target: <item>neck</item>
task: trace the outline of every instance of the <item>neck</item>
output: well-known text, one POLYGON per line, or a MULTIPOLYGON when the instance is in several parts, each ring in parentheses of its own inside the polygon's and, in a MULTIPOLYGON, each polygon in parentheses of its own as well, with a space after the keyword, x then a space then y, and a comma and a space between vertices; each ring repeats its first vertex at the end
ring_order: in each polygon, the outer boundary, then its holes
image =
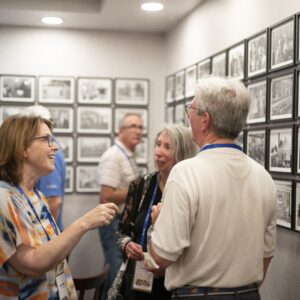
POLYGON ((134 153, 135 151, 135 145, 133 145, 125 140, 122 140, 120 137, 120 140, 124 146, 132 152, 134 153))
POLYGON ((34 175, 32 175, 32 172, 26 172, 26 166, 23 170, 23 175, 19 185, 23 190, 25 193, 32 192, 34 191, 34 187, 36 183, 38 180, 38 176, 34 175))
POLYGON ((211 134, 206 137, 199 146, 202 147, 207 144, 233 144, 234 142, 234 140, 233 139, 225 138, 221 138, 213 134, 211 134))
POLYGON ((170 172, 159 172, 159 186, 161 190, 162 191, 163 191, 168 177, 170 172))

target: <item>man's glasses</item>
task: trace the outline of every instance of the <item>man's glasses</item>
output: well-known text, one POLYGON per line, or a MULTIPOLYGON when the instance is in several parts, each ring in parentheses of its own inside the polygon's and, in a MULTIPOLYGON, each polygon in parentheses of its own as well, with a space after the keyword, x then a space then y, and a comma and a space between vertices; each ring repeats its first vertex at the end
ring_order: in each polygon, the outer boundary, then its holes
POLYGON ((41 136, 37 137, 31 139, 34 140, 38 140, 47 141, 49 147, 52 147, 54 143, 54 140, 52 136, 48 135, 43 135, 45 136, 41 136))
POLYGON ((196 108, 192 107, 192 105, 190 104, 185 104, 185 110, 188 117, 189 117, 190 114, 192 110, 197 110, 195 111, 203 112, 203 110, 196 108))
POLYGON ((128 129, 137 129, 142 130, 145 128, 141 125, 139 125, 134 124, 127 126, 123 126, 123 128, 128 129))

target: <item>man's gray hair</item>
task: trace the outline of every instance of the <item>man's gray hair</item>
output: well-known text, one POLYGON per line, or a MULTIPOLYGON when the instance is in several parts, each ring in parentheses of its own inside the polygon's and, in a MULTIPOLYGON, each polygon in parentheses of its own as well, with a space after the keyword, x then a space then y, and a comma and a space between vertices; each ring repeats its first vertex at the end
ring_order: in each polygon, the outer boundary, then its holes
POLYGON ((250 103, 250 96, 248 90, 240 80, 229 78, 210 77, 199 80, 196 88, 195 99, 199 106, 198 115, 204 112, 208 112, 211 116, 212 120, 212 129, 217 136, 221 138, 228 138, 232 139, 236 138, 246 124, 250 103))
POLYGON ((197 145, 193 142, 192 137, 192 133, 190 128, 181 125, 175 124, 167 124, 157 135, 155 141, 155 146, 156 144, 159 136, 164 132, 169 136, 170 140, 171 148, 174 152, 174 157, 176 162, 182 161, 182 160, 190 158, 196 155, 197 149, 197 145))
POLYGON ((142 118, 141 114, 133 112, 128 112, 130 113, 126 113, 119 121, 118 124, 118 128, 119 130, 124 127, 125 127, 125 121, 127 117, 132 116, 136 116, 142 119, 142 118))

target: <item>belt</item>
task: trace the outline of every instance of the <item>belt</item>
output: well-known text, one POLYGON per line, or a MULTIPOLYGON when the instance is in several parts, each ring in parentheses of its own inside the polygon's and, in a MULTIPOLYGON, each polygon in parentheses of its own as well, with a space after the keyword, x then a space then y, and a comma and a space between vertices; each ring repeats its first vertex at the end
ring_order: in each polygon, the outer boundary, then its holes
POLYGON ((249 285, 240 287, 232 288, 222 288, 204 287, 186 286, 172 290, 172 297, 176 297, 195 296, 217 295, 227 295, 242 294, 255 291, 259 291, 256 283, 249 285))

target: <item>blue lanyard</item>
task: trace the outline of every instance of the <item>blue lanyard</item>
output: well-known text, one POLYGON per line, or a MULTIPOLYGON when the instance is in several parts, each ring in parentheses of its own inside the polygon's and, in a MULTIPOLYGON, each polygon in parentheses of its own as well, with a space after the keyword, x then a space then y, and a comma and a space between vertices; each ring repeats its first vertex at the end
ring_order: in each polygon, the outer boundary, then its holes
POLYGON ((132 161, 132 160, 128 155, 124 149, 119 145, 116 143, 115 142, 115 146, 124 154, 128 161, 131 167, 133 172, 135 175, 136 177, 138 174, 137 170, 136 168, 132 161))
POLYGON ((204 146, 198 151, 201 152, 209 149, 218 148, 231 148, 236 149, 242 151, 244 150, 238 145, 236 144, 209 144, 204 146))
POLYGON ((140 240, 140 245, 142 245, 143 246, 145 242, 146 232, 149 223, 152 207, 157 191, 159 182, 159 174, 157 174, 156 179, 156 184, 153 192, 152 195, 151 201, 150 201, 148 209, 144 223, 142 231, 142 234, 140 240))
MULTIPOLYGON (((26 194, 20 186, 17 187, 17 188, 20 193, 24 196, 27 201, 27 202, 34 213, 37 219, 41 225, 43 229, 45 234, 49 242, 51 239, 48 233, 42 224, 42 223, 33 205, 30 200, 26 194)), ((57 227, 51 214, 48 209, 44 204, 39 194, 35 191, 34 191, 37 196, 41 202, 44 208, 45 206, 47 213, 47 218, 56 234, 56 235, 60 235, 59 234, 57 227)))

